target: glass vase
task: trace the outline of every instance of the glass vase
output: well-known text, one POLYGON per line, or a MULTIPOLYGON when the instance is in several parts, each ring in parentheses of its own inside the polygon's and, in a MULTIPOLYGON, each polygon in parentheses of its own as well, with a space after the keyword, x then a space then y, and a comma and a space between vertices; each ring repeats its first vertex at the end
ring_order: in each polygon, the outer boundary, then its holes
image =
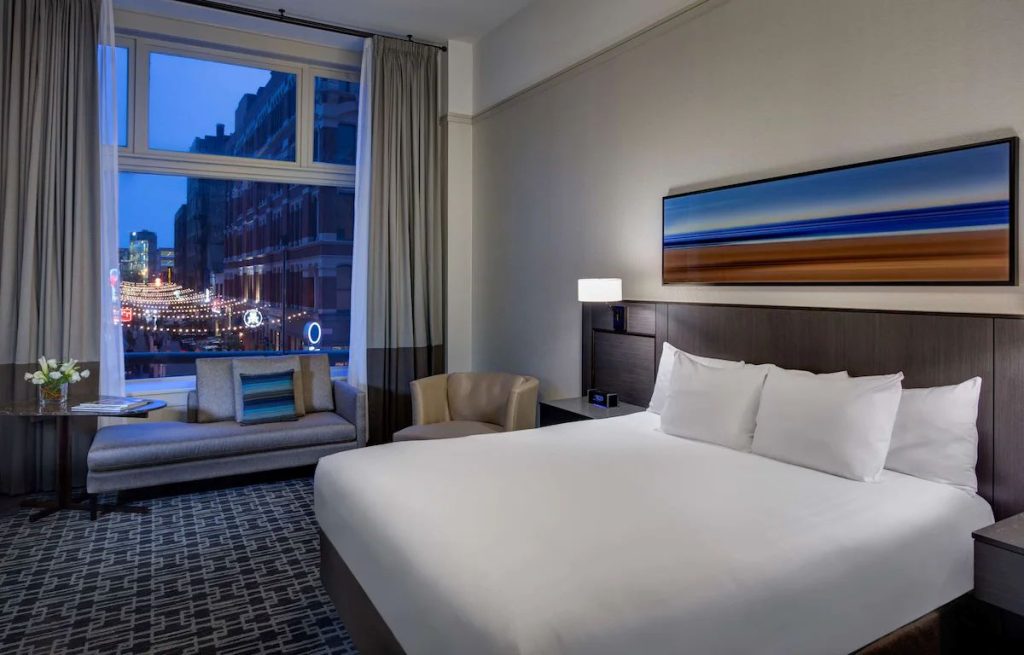
POLYGON ((39 407, 43 409, 63 409, 67 407, 68 389, 68 383, 64 383, 58 386, 44 385, 38 385, 38 397, 39 407))

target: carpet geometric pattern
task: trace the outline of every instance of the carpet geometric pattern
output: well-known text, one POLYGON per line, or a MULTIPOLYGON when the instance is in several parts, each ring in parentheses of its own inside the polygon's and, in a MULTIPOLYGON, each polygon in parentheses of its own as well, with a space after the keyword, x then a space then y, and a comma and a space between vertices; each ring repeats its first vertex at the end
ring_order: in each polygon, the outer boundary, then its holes
POLYGON ((83 512, 62 512, 29 525, 27 510, 0 516, 0 654, 82 653, 358 654, 319 581, 319 546, 312 504, 312 484, 309 478, 214 490, 142 501, 152 509, 149 515, 109 514, 92 523, 83 512))

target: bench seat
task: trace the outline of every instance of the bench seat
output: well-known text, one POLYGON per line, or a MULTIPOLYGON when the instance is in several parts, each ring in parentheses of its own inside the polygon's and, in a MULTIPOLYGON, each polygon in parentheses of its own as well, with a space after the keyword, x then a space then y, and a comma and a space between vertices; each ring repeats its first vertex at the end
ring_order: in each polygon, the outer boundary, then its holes
POLYGON ((352 442, 356 439, 355 426, 333 412, 319 412, 305 415, 296 421, 280 422, 243 426, 233 421, 206 423, 163 422, 135 423, 107 427, 99 431, 88 455, 88 466, 90 471, 102 472, 234 456, 285 449, 352 442))
MULTIPOLYGON (((188 396, 189 422, 135 422, 104 427, 97 432, 88 455, 87 493, 95 494, 313 465, 322 457, 366 445, 366 393, 340 380, 330 381, 326 356, 314 355, 323 359, 319 368, 326 379, 327 403, 321 396, 319 406, 332 405, 334 411, 312 410, 307 402, 307 413, 297 420, 243 426, 231 419, 197 423, 198 391, 191 391, 188 396)), ((320 380, 322 396, 324 380, 320 380)))

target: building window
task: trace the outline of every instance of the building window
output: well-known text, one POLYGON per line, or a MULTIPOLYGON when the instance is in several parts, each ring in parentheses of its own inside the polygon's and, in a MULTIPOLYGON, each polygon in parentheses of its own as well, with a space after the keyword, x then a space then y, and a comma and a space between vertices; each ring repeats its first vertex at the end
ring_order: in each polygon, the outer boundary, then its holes
POLYGON ((334 366, 347 366, 351 291, 355 130, 358 114, 358 73, 351 68, 310 65, 306 59, 245 58, 237 53, 177 44, 147 35, 119 37, 118 68, 126 100, 122 110, 119 206, 121 297, 126 379, 193 375, 197 358, 318 351, 328 353, 334 366))
POLYGON ((350 81, 315 77, 314 131, 314 161, 327 163, 355 165, 356 156, 356 132, 358 112, 358 84, 350 81))

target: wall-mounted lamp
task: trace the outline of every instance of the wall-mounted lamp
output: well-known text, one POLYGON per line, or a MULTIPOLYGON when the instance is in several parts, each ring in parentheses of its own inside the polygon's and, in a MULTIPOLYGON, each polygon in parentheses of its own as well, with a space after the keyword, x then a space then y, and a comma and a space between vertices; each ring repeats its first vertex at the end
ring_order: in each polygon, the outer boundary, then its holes
POLYGON ((578 302, 602 302, 610 304, 613 317, 613 329, 618 332, 626 332, 626 308, 622 305, 611 305, 622 301, 622 281, 618 278, 591 278, 591 279, 578 279, 578 302))

